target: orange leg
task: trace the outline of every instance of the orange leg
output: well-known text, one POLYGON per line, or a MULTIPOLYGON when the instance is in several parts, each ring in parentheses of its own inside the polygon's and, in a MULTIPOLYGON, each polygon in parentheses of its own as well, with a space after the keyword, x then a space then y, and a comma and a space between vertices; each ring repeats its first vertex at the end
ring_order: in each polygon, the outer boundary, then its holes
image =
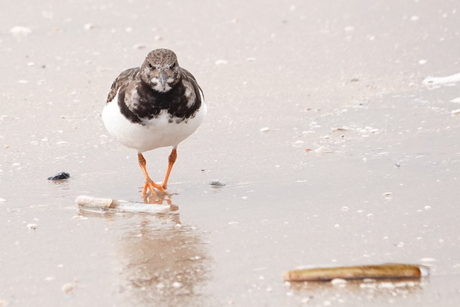
POLYGON ((156 193, 154 189, 155 188, 164 193, 166 193, 166 191, 159 185, 153 182, 149 176, 147 171, 146 168, 146 161, 144 157, 141 153, 138 153, 138 156, 139 164, 144 174, 145 178, 145 182, 142 193, 143 196, 146 195, 147 189, 149 189, 151 193, 151 195, 156 195, 156 193))
POLYGON ((162 187, 165 189, 167 188, 167 183, 174 164, 176 160, 177 156, 177 151, 175 147, 174 147, 171 152, 169 156, 169 162, 167 171, 163 181, 162 187))

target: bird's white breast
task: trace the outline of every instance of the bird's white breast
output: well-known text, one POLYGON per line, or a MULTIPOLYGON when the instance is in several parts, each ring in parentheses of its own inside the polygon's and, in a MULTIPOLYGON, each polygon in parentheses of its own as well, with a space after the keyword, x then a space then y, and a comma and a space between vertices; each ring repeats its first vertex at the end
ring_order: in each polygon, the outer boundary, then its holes
POLYGON ((196 130, 202 122, 207 110, 204 101, 202 101, 201 107, 194 116, 180 122, 176 124, 176 118, 172 117, 172 122, 170 122, 170 116, 166 110, 161 111, 158 117, 145 121, 142 125, 137 123, 133 123, 126 118, 121 112, 116 98, 107 104, 103 110, 102 114, 102 118, 105 125, 110 134, 114 136, 119 142, 128 147, 136 149, 139 153, 162 147, 176 146, 196 131, 196 130))

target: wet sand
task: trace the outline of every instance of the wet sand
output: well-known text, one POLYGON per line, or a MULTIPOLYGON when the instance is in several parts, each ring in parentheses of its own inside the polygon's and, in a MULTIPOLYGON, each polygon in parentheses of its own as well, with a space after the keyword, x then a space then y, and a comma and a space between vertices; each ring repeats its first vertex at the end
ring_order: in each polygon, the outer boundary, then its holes
MULTIPOLYGON (((136 1, 106 2, 98 0, 83 3, 46 0, 39 3, 24 1, 5 4, 1 20, 0 52, 2 59, 0 118, 0 305, 16 306, 330 306, 457 306, 460 299, 459 170, 460 94, 458 81, 424 85, 425 78, 451 76, 460 73, 460 7, 456 1, 396 1, 254 2, 239 4, 230 1, 193 3, 136 1), (178 147, 178 159, 169 182, 172 195, 159 201, 172 207, 168 214, 93 213, 79 210, 73 200, 82 194, 141 202, 140 192, 143 180, 135 152, 118 144, 104 129, 100 115, 112 81, 124 69, 140 65, 149 50, 162 47, 176 51, 180 65, 193 72, 204 90, 209 114, 197 132, 178 147), (431 277, 413 281, 350 282, 344 286, 322 283, 284 284, 281 273, 302 265, 357 265, 389 262, 418 263, 431 266, 431 277), (71 178, 59 184, 46 179, 59 171, 70 172, 71 178), (228 184, 220 189, 208 184, 218 179, 228 184)), ((162 180, 170 149, 161 149, 145 154, 152 179, 162 180)))

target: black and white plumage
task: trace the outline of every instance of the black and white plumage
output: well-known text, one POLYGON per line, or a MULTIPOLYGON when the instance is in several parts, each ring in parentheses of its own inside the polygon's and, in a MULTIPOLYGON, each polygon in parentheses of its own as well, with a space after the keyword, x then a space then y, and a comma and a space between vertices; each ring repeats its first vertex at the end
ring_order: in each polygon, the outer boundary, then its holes
POLYGON ((178 144, 195 132, 202 122, 206 112, 206 108, 202 91, 193 75, 185 69, 180 67, 174 52, 167 49, 156 49, 149 53, 140 67, 128 69, 122 72, 115 80, 108 95, 107 102, 102 114, 103 121, 108 131, 121 143, 126 146, 137 150, 140 165, 144 173, 146 180, 143 191, 144 196, 148 190, 155 195, 154 187, 164 193, 171 170, 176 158, 178 144), (154 183, 149 177, 145 167, 145 160, 141 152, 169 146, 173 147, 169 160, 168 170, 161 186, 154 183))

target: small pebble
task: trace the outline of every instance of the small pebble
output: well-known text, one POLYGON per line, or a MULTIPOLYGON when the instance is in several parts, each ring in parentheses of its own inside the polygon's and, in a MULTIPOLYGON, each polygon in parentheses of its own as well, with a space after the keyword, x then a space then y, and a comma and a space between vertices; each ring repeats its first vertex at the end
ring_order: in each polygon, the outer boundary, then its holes
POLYGON ((73 291, 74 287, 72 283, 68 283, 64 284, 61 288, 61 291, 65 293, 65 294, 69 294, 73 291))
POLYGON ((94 25, 90 23, 88 23, 83 26, 85 30, 90 30, 94 28, 94 25))
POLYGON ((214 63, 217 65, 224 65, 228 64, 228 61, 226 60, 221 59, 219 60, 218 60, 214 63))
POLYGON ((142 44, 135 44, 134 46, 133 44, 133 49, 139 49, 137 50, 145 49, 146 47, 146 45, 142 44))
POLYGON ((37 224, 28 224, 27 227, 28 228, 32 230, 36 230, 38 226, 37 224))
POLYGON ((298 140, 294 142, 293 146, 300 147, 298 145, 305 143, 305 142, 301 140, 298 140))
POLYGON ((345 127, 336 127, 331 129, 332 132, 343 131, 348 131, 349 129, 345 127))
POLYGON ((391 199, 393 194, 392 192, 387 192, 382 195, 383 196, 387 198, 387 199, 391 199))
POLYGON ((260 129, 260 132, 267 132, 271 129, 268 127, 264 127, 260 129))
POLYGON ((208 184, 214 187, 221 187, 226 186, 226 183, 223 182, 219 180, 214 180, 212 181, 208 184))
POLYGON ((48 180, 62 180, 70 178, 70 174, 65 172, 60 172, 53 176, 49 177, 48 176, 48 180))

